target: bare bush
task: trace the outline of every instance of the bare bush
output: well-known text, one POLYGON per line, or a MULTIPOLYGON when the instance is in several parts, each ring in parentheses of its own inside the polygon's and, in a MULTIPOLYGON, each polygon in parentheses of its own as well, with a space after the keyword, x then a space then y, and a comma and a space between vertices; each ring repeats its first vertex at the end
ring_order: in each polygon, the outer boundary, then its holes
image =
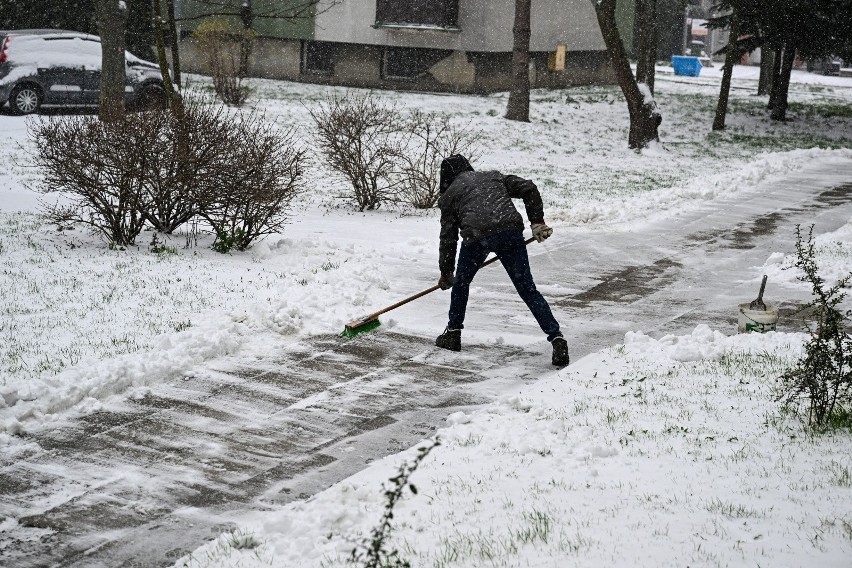
POLYGON ((247 64, 254 38, 254 32, 249 29, 233 29, 230 23, 225 19, 210 18, 200 23, 193 34, 206 58, 213 82, 215 92, 226 105, 240 106, 247 100, 247 91, 242 84, 246 72, 247 64))
POLYGON ((36 146, 35 164, 44 173, 39 188, 43 193, 62 192, 71 198, 70 205, 48 208, 47 216, 57 223, 78 222, 87 224, 115 245, 132 245, 146 223, 165 234, 198 217, 205 218, 217 235, 214 246, 217 250, 244 249, 260 236, 280 230, 286 219, 287 206, 299 192, 305 151, 296 145, 294 131, 282 131, 255 114, 233 116, 220 105, 188 98, 180 113, 162 110, 131 114, 113 122, 103 123, 95 117, 59 117, 33 123, 30 134, 36 146))
POLYGON ((479 134, 470 130, 468 125, 460 126, 453 124, 448 115, 417 110, 403 112, 395 105, 381 99, 372 93, 360 95, 333 95, 326 98, 316 109, 308 109, 316 124, 320 150, 332 169, 349 181, 352 192, 343 196, 354 200, 361 211, 375 209, 385 202, 400 203, 423 209, 433 208, 439 196, 438 177, 441 159, 453 154, 464 153, 475 161, 479 134))
POLYGON ((280 231, 286 222, 289 205, 303 188, 302 181, 305 150, 300 146, 294 129, 281 130, 256 114, 249 114, 231 122, 229 128, 220 142, 223 152, 222 166, 198 196, 201 216, 211 225, 217 237, 212 248, 220 252, 227 252, 232 249, 244 250, 258 237, 280 231))
POLYGON ((435 206, 440 194, 438 181, 441 159, 456 154, 465 154, 472 163, 478 156, 476 145, 480 138, 479 134, 469 130, 468 125, 462 126, 453 125, 448 115, 414 110, 407 117, 405 123, 408 144, 400 156, 399 180, 397 197, 399 201, 420 209, 427 209, 435 206))
POLYGON ((199 210, 198 196, 208 193, 206 187, 215 182, 231 164, 222 143, 230 129, 230 117, 221 105, 209 103, 197 98, 188 97, 184 100, 180 114, 160 109, 139 115, 134 119, 153 123, 155 127, 152 138, 139 151, 140 158, 149 165, 143 173, 144 179, 145 207, 143 212, 147 221, 158 231, 169 234, 195 217, 199 210))
POLYGON ((316 124, 318 146, 332 169, 344 177, 350 184, 352 193, 341 197, 354 199, 360 211, 377 209, 386 201, 393 199, 396 182, 395 174, 399 169, 398 165, 403 146, 400 114, 396 106, 379 98, 372 93, 360 95, 330 95, 314 109, 308 109, 316 124))
POLYGON ((96 116, 73 117, 63 116, 30 123, 29 134, 36 148, 34 164, 43 174, 37 188, 43 193, 65 193, 71 202, 62 206, 49 206, 46 211, 47 216, 56 223, 77 222, 87 225, 108 242, 117 245, 131 245, 145 225, 144 172, 150 165, 139 152, 157 132, 155 122, 132 120, 137 115, 128 115, 115 121, 103 122, 96 116))

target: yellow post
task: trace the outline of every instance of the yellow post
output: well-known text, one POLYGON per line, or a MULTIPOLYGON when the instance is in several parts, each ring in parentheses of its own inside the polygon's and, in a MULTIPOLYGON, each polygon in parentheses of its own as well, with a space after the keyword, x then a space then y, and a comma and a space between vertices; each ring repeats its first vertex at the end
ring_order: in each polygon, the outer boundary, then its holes
POLYGON ((566 52, 567 48, 565 44, 558 44, 555 52, 551 52, 549 56, 548 67, 549 71, 562 71, 565 69, 566 57, 566 52))

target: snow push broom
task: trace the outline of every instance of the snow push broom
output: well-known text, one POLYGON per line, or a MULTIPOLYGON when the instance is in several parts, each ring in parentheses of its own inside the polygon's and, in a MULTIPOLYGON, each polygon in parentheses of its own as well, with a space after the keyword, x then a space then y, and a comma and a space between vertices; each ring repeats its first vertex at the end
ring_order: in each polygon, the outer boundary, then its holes
MULTIPOLYGON (((359 334, 373 330, 380 326, 379 316, 394 309, 410 302, 439 289, 438 284, 431 287, 391 305, 364 317, 353 321, 345 325, 344 331, 340 335, 343 337, 353 337, 359 334)), ((495 256, 482 263, 480 269, 485 267, 497 261, 499 257, 495 256)), ((524 242, 527 245, 535 240, 534 238, 529 238, 524 242)))

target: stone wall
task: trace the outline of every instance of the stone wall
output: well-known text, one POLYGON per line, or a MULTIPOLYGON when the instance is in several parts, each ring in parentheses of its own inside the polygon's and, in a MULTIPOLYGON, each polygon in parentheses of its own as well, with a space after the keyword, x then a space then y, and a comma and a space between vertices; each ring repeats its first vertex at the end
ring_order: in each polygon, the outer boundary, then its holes
MULTIPOLYGON (((333 74, 303 72, 301 62, 302 46, 300 40, 282 40, 262 38, 255 41, 248 74, 255 77, 357 87, 444 92, 485 93, 510 90, 511 86, 511 52, 474 52, 454 51, 433 65, 419 77, 411 79, 386 78, 382 74, 384 47, 353 44, 333 44, 333 74)), ((531 54, 531 82, 533 88, 554 88, 582 85, 615 83, 606 51, 572 51, 567 54, 565 71, 548 71, 548 52, 535 52, 531 54)), ((194 40, 188 39, 181 43, 182 69, 187 72, 207 74, 207 65, 194 40)))

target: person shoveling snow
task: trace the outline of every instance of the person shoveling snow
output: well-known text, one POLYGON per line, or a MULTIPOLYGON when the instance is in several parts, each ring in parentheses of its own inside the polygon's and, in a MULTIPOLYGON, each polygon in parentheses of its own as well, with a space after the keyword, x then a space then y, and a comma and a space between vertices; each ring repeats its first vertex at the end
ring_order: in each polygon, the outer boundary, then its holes
POLYGON ((441 194, 438 202, 441 212, 441 225, 439 251, 439 267, 441 275, 437 284, 442 290, 452 289, 448 323, 445 331, 435 340, 438 347, 454 351, 461 350, 461 336, 471 282, 490 252, 494 252, 504 266, 518 293, 527 305, 553 347, 552 364, 561 368, 569 364, 568 346, 546 300, 536 288, 532 277, 523 234, 523 219, 512 203, 513 198, 523 199, 535 241, 542 242, 552 235, 553 230, 544 223, 542 198, 534 182, 512 175, 504 175, 497 171, 475 172, 467 159, 463 155, 457 154, 444 159, 441 164, 439 186, 441 194), (459 234, 462 238, 457 265, 455 261, 459 234))

